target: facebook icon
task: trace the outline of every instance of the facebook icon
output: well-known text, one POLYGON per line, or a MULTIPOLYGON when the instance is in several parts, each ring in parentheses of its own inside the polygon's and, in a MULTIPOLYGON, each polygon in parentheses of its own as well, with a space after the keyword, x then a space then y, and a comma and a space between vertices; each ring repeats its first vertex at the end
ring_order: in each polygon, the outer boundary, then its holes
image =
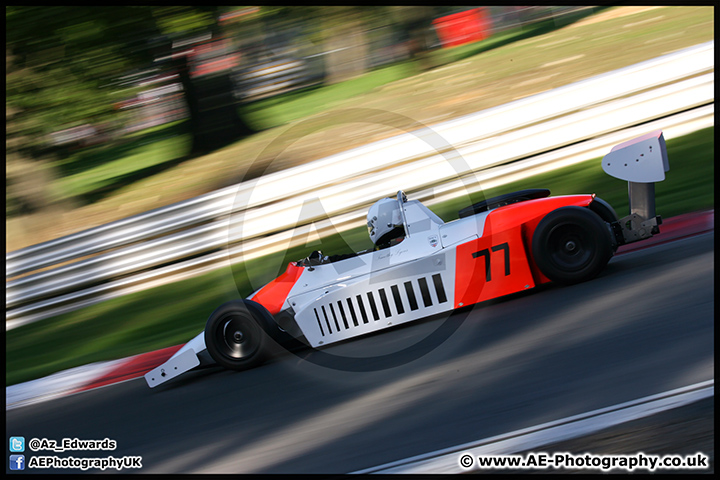
POLYGON ((10 458, 10 470, 24 470, 25 466, 25 459, 24 455, 11 455, 10 458))

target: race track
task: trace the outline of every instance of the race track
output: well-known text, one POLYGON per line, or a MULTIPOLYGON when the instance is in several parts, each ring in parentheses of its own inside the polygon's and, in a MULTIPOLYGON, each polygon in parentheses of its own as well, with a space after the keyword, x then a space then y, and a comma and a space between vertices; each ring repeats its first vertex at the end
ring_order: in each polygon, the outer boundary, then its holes
POLYGON ((700 235, 615 256, 603 274, 593 281, 570 287, 551 286, 461 311, 446 319, 438 318, 327 348, 322 355, 306 351, 307 359, 288 354, 255 370, 237 373, 214 368, 194 372, 151 391, 142 378, 51 401, 7 411, 6 434, 35 438, 116 439, 118 448, 111 452, 72 452, 73 456, 142 455, 142 473, 346 473, 547 422, 714 378, 714 233, 700 235), (341 370, 321 365, 329 354, 363 358, 343 360, 341 370))

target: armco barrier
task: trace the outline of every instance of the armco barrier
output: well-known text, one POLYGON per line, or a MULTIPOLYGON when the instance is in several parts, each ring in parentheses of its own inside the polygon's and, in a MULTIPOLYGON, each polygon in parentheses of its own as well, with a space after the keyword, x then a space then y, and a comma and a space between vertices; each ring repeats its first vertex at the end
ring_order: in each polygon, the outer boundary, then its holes
MULTIPOLYGON (((17 308, 12 311, 12 319, 5 324, 8 329, 27 323, 157 285, 168 283, 230 264, 229 258, 245 260, 255 258, 298 245, 295 228, 228 246, 227 250, 220 250, 195 258, 179 260, 172 264, 71 292, 17 308)), ((492 188, 518 179, 602 156, 614 145, 638 136, 650 130, 663 129, 668 139, 687 134, 698 129, 713 125, 714 108, 710 105, 636 127, 605 135, 581 143, 512 163, 470 174, 474 179, 470 181, 460 178, 435 186, 413 192, 413 197, 421 200, 429 206, 442 201, 475 191, 473 187, 492 188)), ((343 231, 361 224, 367 209, 360 209, 317 222, 313 225, 319 235, 343 231)))
MULTIPOLYGON (((703 44, 523 99, 443 123, 432 127, 446 142, 456 147, 493 137, 503 132, 613 100, 631 94, 702 73, 714 72, 714 41, 703 44)), ((193 224, 198 224, 228 213, 233 198, 238 188, 255 188, 251 181, 246 184, 227 188, 168 206, 6 254, 6 274, 7 278, 154 236, 193 224)), ((371 161, 377 152, 384 151, 391 165, 433 154, 433 146, 415 142, 412 134, 405 134, 348 151, 308 164, 269 175, 262 180, 263 185, 272 184, 283 189, 265 188, 265 194, 257 199, 258 204, 315 190, 322 180, 316 173, 321 167, 326 173, 322 178, 343 178, 370 173, 386 165, 371 161)))
POLYGON ((334 217, 364 209, 367 203, 402 189, 412 192, 435 188, 465 176, 592 139, 602 135, 689 110, 706 116, 714 101, 713 46, 713 42, 690 49, 449 122, 412 134, 406 134, 251 181, 123 220, 7 254, 8 278, 92 254, 96 256, 6 282, 6 319, 37 318, 103 297, 97 293, 115 282, 141 279, 162 269, 168 275, 193 256, 192 262, 212 264, 202 260, 203 255, 221 261, 218 250, 246 250, 255 238, 265 238, 326 216, 334 217), (457 149, 462 162, 449 162, 438 142, 417 140, 432 137, 436 132, 457 149), (307 215, 307 205, 315 205, 313 213, 307 215), (618 87, 609 92, 607 85, 618 87))

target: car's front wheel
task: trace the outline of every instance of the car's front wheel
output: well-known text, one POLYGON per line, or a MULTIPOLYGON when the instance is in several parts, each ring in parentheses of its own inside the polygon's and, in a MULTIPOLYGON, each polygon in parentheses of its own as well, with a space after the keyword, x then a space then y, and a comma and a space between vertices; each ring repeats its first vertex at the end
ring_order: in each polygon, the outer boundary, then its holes
POLYGON ((613 248, 611 234, 604 221, 594 212, 586 208, 574 206, 569 206, 554 210, 546 215, 539 223, 533 235, 532 244, 532 252, 534 260, 541 272, 553 281, 564 284, 572 284, 582 282, 595 277, 603 270, 613 254, 613 248))
POLYGON ((238 300, 225 303, 216 309, 208 319, 205 330, 205 341, 207 349, 211 356, 219 365, 232 370, 244 370, 260 365, 269 357, 270 340, 268 329, 272 327, 267 324, 267 320, 257 306, 242 300, 238 300))

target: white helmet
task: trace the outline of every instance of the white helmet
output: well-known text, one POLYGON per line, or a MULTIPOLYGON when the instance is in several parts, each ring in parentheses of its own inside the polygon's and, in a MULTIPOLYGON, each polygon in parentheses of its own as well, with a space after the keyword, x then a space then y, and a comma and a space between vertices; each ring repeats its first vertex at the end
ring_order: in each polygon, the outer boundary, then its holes
POLYGON ((401 211, 397 200, 390 198, 385 198, 378 201, 370 207, 367 217, 367 225, 370 238, 375 245, 383 247, 392 240, 405 236, 401 211))

